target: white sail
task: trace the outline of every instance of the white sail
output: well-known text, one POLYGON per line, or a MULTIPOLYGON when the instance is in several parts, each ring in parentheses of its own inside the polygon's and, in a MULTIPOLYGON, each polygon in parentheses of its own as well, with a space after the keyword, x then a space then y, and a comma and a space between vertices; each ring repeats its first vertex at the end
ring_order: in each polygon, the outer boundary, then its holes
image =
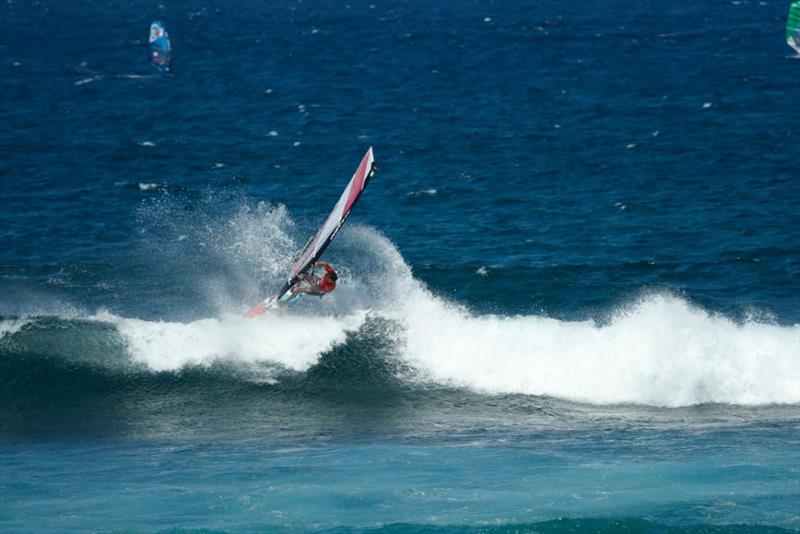
POLYGON ((279 298, 289 291, 297 281, 298 277, 304 273, 317 261, 336 235, 350 213, 374 172, 374 159, 372 147, 370 147, 362 159, 357 169, 324 223, 317 232, 308 242, 292 266, 289 279, 277 296, 279 298))

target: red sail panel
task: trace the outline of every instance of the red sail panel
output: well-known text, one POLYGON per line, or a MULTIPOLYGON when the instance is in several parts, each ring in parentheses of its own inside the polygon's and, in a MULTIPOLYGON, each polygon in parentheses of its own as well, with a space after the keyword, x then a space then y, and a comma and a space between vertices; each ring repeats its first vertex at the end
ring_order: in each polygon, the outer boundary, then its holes
POLYGON ((357 169, 325 222, 315 235, 308 243, 292 267, 291 272, 292 280, 303 273, 319 258, 343 224, 365 187, 373 172, 374 160, 373 151, 371 146, 362 159, 357 169))

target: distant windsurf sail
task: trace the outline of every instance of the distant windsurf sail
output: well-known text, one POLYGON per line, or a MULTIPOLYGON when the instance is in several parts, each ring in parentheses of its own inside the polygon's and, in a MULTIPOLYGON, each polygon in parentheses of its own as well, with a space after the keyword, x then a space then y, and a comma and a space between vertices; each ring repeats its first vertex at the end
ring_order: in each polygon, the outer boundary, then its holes
POLYGON ((277 295, 278 300, 284 296, 297 282, 300 276, 309 270, 330 244, 346 220, 374 172, 374 162, 373 151, 371 146, 362 159, 357 169, 325 222, 314 236, 309 240, 301 253, 297 258, 292 266, 289 279, 277 295))
POLYGON ((786 29, 786 42, 791 47, 800 55, 800 1, 795 1, 790 6, 786 29))
POLYGON ((172 52, 169 36, 162 22, 160 21, 154 21, 151 25, 149 39, 151 64, 157 69, 162 72, 171 72, 172 52))

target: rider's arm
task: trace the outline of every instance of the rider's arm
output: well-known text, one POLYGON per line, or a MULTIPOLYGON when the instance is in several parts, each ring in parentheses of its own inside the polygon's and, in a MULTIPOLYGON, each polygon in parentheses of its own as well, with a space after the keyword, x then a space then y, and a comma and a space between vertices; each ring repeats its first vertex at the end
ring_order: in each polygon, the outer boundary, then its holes
POLYGON ((312 274, 307 272, 300 276, 300 277, 293 289, 296 292, 306 293, 311 288, 316 285, 317 281, 318 281, 317 277, 312 274))
POLYGON ((321 260, 320 260, 315 263, 315 266, 320 266, 324 268, 324 270, 328 273, 335 273, 334 269, 326 262, 321 260))

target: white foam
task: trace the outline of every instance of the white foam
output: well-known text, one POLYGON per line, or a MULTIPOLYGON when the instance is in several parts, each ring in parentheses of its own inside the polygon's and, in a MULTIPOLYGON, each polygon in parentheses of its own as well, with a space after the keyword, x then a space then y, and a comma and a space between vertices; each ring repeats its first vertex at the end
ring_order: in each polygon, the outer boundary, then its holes
POLYGON ((138 184, 140 191, 147 191, 155 189, 159 187, 159 184, 155 183, 140 183, 138 184))
POLYGON ((449 306, 423 293, 416 301, 408 302, 402 318, 405 328, 405 356, 411 364, 433 380, 492 394, 516 393, 551 396, 592 403, 636 403, 666 406, 683 406, 710 402, 739 404, 800 403, 800 325, 788 327, 750 322, 740 325, 726 318, 713 316, 675 297, 660 295, 649 296, 627 310, 620 312, 608 325, 599 325, 592 321, 572 322, 536 316, 501 317, 495 316, 476 316, 449 306))
POLYGON ((186 323, 154 321, 124 318, 103 311, 91 319, 113 324, 123 338, 132 359, 154 371, 175 371, 190 366, 208 366, 220 361, 243 364, 269 364, 296 371, 305 371, 317 361, 322 354, 344 341, 348 332, 359 328, 366 318, 366 312, 357 312, 344 317, 304 317, 278 313, 267 314, 255 319, 246 319, 236 316, 219 319, 209 318, 186 323))
POLYGON ((722 316, 710 314, 673 295, 650 294, 616 313, 608 323, 567 321, 534 315, 507 317, 473 314, 432 294, 414 279, 396 249, 383 237, 373 232, 372 244, 396 270, 388 277, 394 281, 392 294, 385 297, 383 308, 372 309, 402 324, 401 355, 418 373, 415 380, 429 380, 489 394, 520 394, 543 395, 596 404, 631 403, 673 407, 705 403, 755 404, 800 403, 800 325, 783 326, 750 320, 741 324, 722 316))
POLYGON ((3 339, 5 336, 12 335, 20 331, 23 327, 32 322, 30 319, 24 318, 18 319, 8 319, 0 320, 0 339, 3 339))
POLYGON ((432 196, 436 195, 438 191, 434 188, 430 188, 428 189, 424 189, 411 192, 407 193, 407 196, 419 196, 423 195, 432 196))
MULTIPOLYGON (((219 300, 220 318, 203 319, 187 323, 147 321, 100 314, 95 319, 113 323, 124 338, 132 358, 153 370, 170 371, 193 365, 208 365, 221 361, 249 364, 270 364, 302 372, 316 363, 324 352, 345 341, 347 332, 360 328, 365 319, 364 307, 396 324, 396 353, 413 372, 402 376, 409 381, 427 381, 470 389, 479 393, 543 395, 596 404, 631 403, 673 407, 705 403, 756 404, 781 403, 800 404, 800 325, 782 326, 755 319, 740 322, 709 313, 674 295, 646 294, 602 322, 558 320, 533 314, 509 317, 476 314, 427 290, 416 278, 393 243, 373 229, 350 222, 338 238, 331 258, 342 275, 336 293, 324 299, 296 303, 283 313, 267 314, 253 321, 229 315, 247 304, 225 295, 212 295, 219 300)), ((293 225, 284 208, 265 205, 243 210, 202 239, 254 279, 242 283, 255 285, 262 277, 280 283, 296 245, 288 233, 293 225)))

